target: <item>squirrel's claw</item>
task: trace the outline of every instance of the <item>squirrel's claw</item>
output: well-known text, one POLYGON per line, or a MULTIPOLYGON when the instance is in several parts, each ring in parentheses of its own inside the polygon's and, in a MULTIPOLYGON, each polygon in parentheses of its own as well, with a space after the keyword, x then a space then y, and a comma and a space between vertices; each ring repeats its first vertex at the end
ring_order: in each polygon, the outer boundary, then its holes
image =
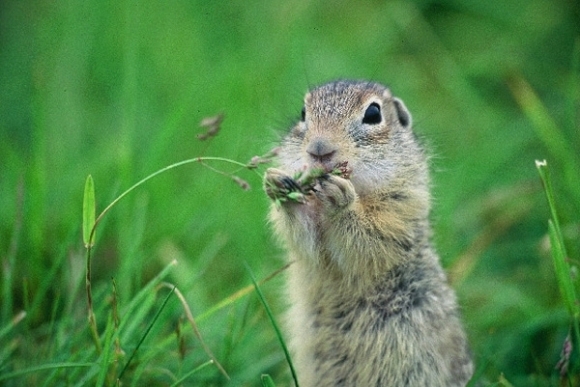
POLYGON ((356 193, 353 185, 351 181, 334 175, 327 175, 323 178, 319 179, 320 190, 316 191, 316 196, 326 205, 337 208, 345 208, 354 203, 356 197, 356 193))

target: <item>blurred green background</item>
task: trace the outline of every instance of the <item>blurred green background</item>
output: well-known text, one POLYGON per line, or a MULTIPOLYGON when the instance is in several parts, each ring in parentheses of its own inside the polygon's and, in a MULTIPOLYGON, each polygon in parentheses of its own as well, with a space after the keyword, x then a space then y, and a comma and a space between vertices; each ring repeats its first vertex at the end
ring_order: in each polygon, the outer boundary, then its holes
MULTIPOLYGON (((84 284, 85 254, 81 234, 83 185, 88 174, 94 177, 98 212, 139 179, 173 162, 199 156, 220 156, 244 162, 271 149, 300 113, 303 94, 309 87, 338 78, 364 78, 388 84, 412 111, 416 129, 432 153, 435 243, 457 291, 482 380, 498 384, 502 374, 514 386, 559 386, 558 359, 571 322, 559 294, 546 235, 549 213, 534 161, 547 158, 553 177, 562 223, 572 263, 579 259, 580 169, 580 3, 570 0, 444 1, 270 1, 236 2, 208 1, 10 0, 0 3, 0 257, 2 265, 0 304, 0 385, 114 385, 116 377, 149 326, 153 326, 121 380, 127 385, 220 385, 260 385, 260 374, 269 373, 278 385, 290 385, 290 374, 272 327, 255 293, 231 297, 232 303, 214 312, 219 303, 252 283, 243 262, 247 262, 259 280, 285 264, 266 223, 267 202, 258 175, 220 162, 211 166, 235 172, 253 187, 244 192, 230 180, 196 163, 178 168, 149 181, 120 202, 98 227, 92 266, 95 312, 102 341, 117 334, 123 354, 98 355, 89 335, 84 284), (232 378, 228 382, 213 365, 187 374, 209 360, 184 317, 184 308, 174 296, 161 308, 167 289, 149 289, 142 300, 136 294, 174 258, 180 263, 164 279, 182 291, 208 345, 232 378), (224 112, 221 133, 209 143, 196 140, 200 120, 224 112), (111 329, 115 300, 124 328, 111 329), (13 319, 26 310, 25 319, 13 319)), ((282 275, 261 286, 280 320, 285 306, 282 275)), ((578 375, 577 354, 571 360, 570 373, 578 375)))

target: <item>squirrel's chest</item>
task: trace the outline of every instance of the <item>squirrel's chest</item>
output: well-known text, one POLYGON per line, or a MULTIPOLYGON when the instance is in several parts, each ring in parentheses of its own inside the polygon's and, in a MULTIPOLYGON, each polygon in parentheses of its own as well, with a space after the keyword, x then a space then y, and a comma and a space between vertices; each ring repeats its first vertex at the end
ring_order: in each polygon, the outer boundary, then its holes
POLYGON ((313 330, 329 331, 345 334, 352 330, 361 330, 366 332, 379 331, 383 329, 394 320, 407 318, 414 311, 426 309, 437 297, 429 282, 422 278, 419 267, 414 269, 412 275, 407 274, 404 267, 396 267, 378 281, 363 289, 335 283, 336 278, 330 270, 323 277, 308 271, 301 282, 295 283, 295 292, 303 305, 305 314, 309 316, 308 323, 313 330))

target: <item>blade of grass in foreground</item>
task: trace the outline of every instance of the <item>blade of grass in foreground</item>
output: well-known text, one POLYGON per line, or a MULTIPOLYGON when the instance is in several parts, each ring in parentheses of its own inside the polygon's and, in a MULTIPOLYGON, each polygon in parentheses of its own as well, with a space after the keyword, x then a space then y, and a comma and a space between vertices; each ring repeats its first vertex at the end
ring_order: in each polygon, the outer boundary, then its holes
POLYGON ((46 364, 39 366, 32 367, 25 369, 2 375, 0 375, 0 381, 1 381, 33 373, 43 371, 56 369, 69 368, 85 368, 92 367, 99 364, 92 362, 94 363, 75 363, 63 362, 65 363, 60 363, 46 364))
MULTIPOLYGON (((547 162, 545 161, 536 161, 536 166, 540 175, 544 188, 551 214, 551 218, 548 222, 548 226, 551 249, 555 270, 560 291, 570 315, 574 318, 576 327, 579 314, 579 308, 576 293, 572 279, 570 266, 567 259, 568 256, 564 244, 558 216, 549 172, 547 162)), ((577 334, 580 333, 577 329, 577 334)))
POLYGON ((555 367, 559 371, 561 385, 567 379, 570 386, 573 384, 569 375, 570 367, 570 356, 572 352, 573 342, 577 343, 580 339, 579 310, 579 306, 570 265, 562 234, 553 191, 547 161, 536 161, 536 166, 540 175, 552 217, 548 221, 548 228, 551 252, 558 284, 560 292, 571 318, 571 329, 574 333, 575 339, 571 338, 570 332, 563 344, 560 359, 555 367))
POLYGON ((20 311, 17 315, 13 317, 11 321, 4 327, 0 329, 0 339, 1 339, 14 328, 15 328, 17 324, 21 322, 26 316, 27 315, 26 311, 20 311))
POLYGON ((556 367, 560 372, 561 382, 567 378, 571 387, 571 379, 568 378, 570 354, 572 346, 572 342, 576 342, 580 341, 579 306, 570 266, 559 221, 547 161, 542 161, 536 161, 536 166, 540 175, 544 188, 551 214, 551 219, 548 220, 548 226, 550 245, 557 281, 559 286, 560 292, 571 318, 571 329, 574 333, 575 339, 570 339, 570 334, 563 344, 561 358, 556 367))
POLYGON ((266 300, 264 295, 261 290, 255 277, 249 266, 246 261, 245 265, 249 273, 253 284, 261 302, 265 309, 272 325, 275 331, 277 337, 282 347, 294 381, 296 387, 300 387, 299 386, 296 373, 292 362, 291 357, 281 332, 275 320, 272 312, 266 300))
POLYGON ((154 325, 162 311, 166 305, 174 291, 175 291, 175 287, 173 287, 168 295, 167 295, 162 304, 153 318, 150 323, 146 330, 141 337, 137 345, 129 357, 125 365, 121 371, 118 377, 119 382, 121 380, 124 373, 130 364, 133 358, 137 352, 154 325))
POLYGON ((193 316, 185 298, 176 286, 168 283, 165 283, 161 285, 172 288, 172 292, 174 292, 180 301, 184 309, 187 319, 192 327, 194 333, 198 339, 201 344, 203 349, 222 374, 226 377, 227 380, 230 380, 230 376, 228 374, 225 369, 217 359, 209 347, 205 342, 200 332, 193 316))
POLYGON ((83 231, 83 240, 86 250, 86 265, 85 286, 87 295, 88 315, 88 321, 89 327, 97 353, 100 354, 102 349, 97 326, 93 306, 91 278, 91 250, 93 245, 95 229, 95 215, 96 211, 94 183, 91 174, 86 178, 83 200, 83 217, 82 221, 83 231))
POLYGON ((513 386, 505 377, 502 372, 502 374, 500 376, 498 384, 498 386, 503 387, 513 387, 513 386))
POLYGON ((209 360, 187 373, 170 386, 171 387, 176 387, 182 383, 189 377, 196 373, 202 369, 212 364, 213 364, 213 360, 209 360))
POLYGON ((265 387, 275 387, 275 384, 269 374, 263 374, 261 377, 262 386, 265 387))
MULTIPOLYGON (((200 322, 208 318, 216 312, 222 309, 227 306, 232 304, 240 298, 248 295, 251 291, 255 289, 254 285, 249 285, 237 291, 231 295, 219 302, 197 317, 197 321, 200 322)), ((292 263, 289 263, 281 268, 276 270, 260 281, 259 280, 259 284, 262 285, 268 281, 274 278, 282 272, 286 270, 292 263)))
POLYGON ((104 386, 107 375, 109 372, 109 366, 112 362, 111 360, 114 353, 112 349, 112 344, 114 343, 113 338, 115 332, 114 328, 113 317, 110 313, 105 331, 105 338, 103 347, 103 351, 99 360, 100 362, 100 367, 97 379, 95 386, 98 387, 104 386))
POLYGON ((95 198, 94 182, 91 175, 88 175, 85 184, 83 202, 83 221, 82 225, 83 233, 83 242, 87 248, 93 246, 94 239, 93 226, 95 222, 95 215, 96 211, 95 198))

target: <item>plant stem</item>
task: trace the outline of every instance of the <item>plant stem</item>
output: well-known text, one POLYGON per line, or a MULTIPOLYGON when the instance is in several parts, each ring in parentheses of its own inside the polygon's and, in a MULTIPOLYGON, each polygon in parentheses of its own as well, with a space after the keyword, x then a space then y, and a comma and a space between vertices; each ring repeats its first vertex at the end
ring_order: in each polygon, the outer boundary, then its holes
POLYGON ((87 246, 86 271, 86 276, 85 280, 87 297, 88 307, 88 320, 89 326, 91 333, 92 338, 95 344, 96 352, 100 355, 102 351, 102 347, 100 342, 96 320, 93 308, 93 302, 91 284, 91 253, 92 249, 90 245, 87 246))
POLYGON ((195 157, 197 158, 188 159, 169 165, 147 176, 130 187, 109 204, 99 215, 96 219, 92 230, 91 231, 91 239, 97 226, 107 212, 122 199, 133 190, 159 174, 183 165, 194 163, 200 163, 204 165, 206 161, 218 161, 230 163, 238 166, 242 168, 247 168, 248 165, 234 160, 221 157, 195 157))

